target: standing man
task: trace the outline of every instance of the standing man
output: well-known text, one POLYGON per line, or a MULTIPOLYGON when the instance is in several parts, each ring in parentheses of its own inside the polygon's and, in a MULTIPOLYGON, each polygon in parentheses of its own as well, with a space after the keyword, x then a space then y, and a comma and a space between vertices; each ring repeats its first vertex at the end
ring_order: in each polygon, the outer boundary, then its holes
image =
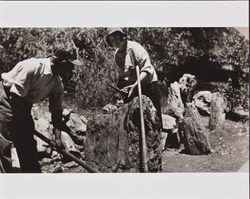
POLYGON ((62 145, 61 138, 61 131, 60 131, 62 119, 62 109, 63 88, 62 79, 69 80, 73 74, 74 65, 83 65, 77 58, 77 54, 72 50, 66 50, 59 48, 55 51, 54 55, 48 58, 32 58, 19 62, 10 72, 1 74, 0 89, 0 172, 7 172, 10 167, 8 164, 8 155, 10 157, 11 137, 17 150, 17 154, 20 162, 21 172, 28 173, 39 173, 41 170, 38 160, 37 154, 36 143, 33 137, 34 135, 34 123, 31 114, 32 104, 44 100, 45 98, 49 98, 49 110, 52 116, 53 132, 55 136, 55 141, 59 147, 62 145))
POLYGON ((118 86, 120 89, 129 90, 128 95, 124 102, 129 102, 134 97, 138 95, 138 91, 137 86, 138 85, 135 66, 138 65, 140 69, 140 80, 142 88, 142 93, 150 98, 154 105, 158 113, 160 119, 161 121, 161 110, 159 93, 158 88, 158 78, 155 70, 151 63, 149 56, 146 50, 138 43, 134 41, 127 40, 127 36, 121 28, 108 28, 107 30, 108 34, 107 35, 106 40, 109 46, 114 47, 117 49, 115 53, 115 61, 118 66, 119 70, 119 77, 118 86))

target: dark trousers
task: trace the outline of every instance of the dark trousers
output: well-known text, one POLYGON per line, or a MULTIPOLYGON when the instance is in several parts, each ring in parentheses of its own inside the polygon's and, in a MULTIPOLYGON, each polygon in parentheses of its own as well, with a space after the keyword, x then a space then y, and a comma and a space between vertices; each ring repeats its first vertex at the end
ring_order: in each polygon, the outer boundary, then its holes
MULTIPOLYGON (((142 94, 148 97, 149 97, 157 111, 157 113, 161 123, 161 129, 162 127, 162 122, 161 109, 160 100, 159 91, 158 82, 152 82, 152 83, 145 85, 142 86, 142 94)), ((130 98, 125 99, 125 103, 131 101, 134 97, 138 96, 138 88, 136 88, 136 92, 129 97, 130 98)))
POLYGON ((13 105, 12 103, 13 109, 12 107, 14 117, 13 122, 14 123, 13 138, 14 144, 16 148, 21 168, 21 172, 24 173, 40 173, 41 169, 38 160, 38 154, 36 146, 36 142, 34 139, 34 122, 31 113, 32 104, 28 103, 27 101, 20 97, 15 96, 19 99, 13 101, 15 101, 13 105))
POLYGON ((38 160, 38 155, 35 141, 33 137, 34 133, 34 123, 32 118, 31 113, 32 104, 28 103, 25 99, 17 96, 13 97, 15 99, 10 99, 10 94, 8 89, 4 88, 0 80, 0 135, 2 138, 0 141, 0 172, 11 172, 7 159, 10 158, 10 151, 8 146, 10 141, 13 141, 14 145, 16 148, 21 168, 21 172, 28 173, 40 173, 41 169, 38 160))

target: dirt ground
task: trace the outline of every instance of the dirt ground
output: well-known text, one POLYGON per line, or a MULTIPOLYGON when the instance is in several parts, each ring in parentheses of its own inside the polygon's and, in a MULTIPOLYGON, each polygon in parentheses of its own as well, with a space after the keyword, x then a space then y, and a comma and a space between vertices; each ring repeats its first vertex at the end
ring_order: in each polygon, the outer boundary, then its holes
MULTIPOLYGON (((213 152, 208 155, 189 155, 180 153, 181 149, 168 149, 163 152, 162 167, 162 172, 235 172, 239 170, 249 159, 249 131, 248 122, 244 123, 240 122, 234 122, 226 119, 225 125, 225 129, 215 132, 210 132, 209 138, 213 152)), ((206 127, 208 126, 208 118, 203 116, 203 122, 206 127)))
MULTIPOLYGON (((249 167, 245 165, 249 159, 249 125, 248 121, 244 123, 226 120, 224 129, 219 131, 214 132, 210 132, 209 138, 213 152, 208 155, 188 155, 180 152, 183 148, 183 145, 178 149, 166 149, 162 154, 162 172, 176 172, 174 173, 183 172, 237 172, 244 164, 248 171, 249 167)), ((73 162, 63 163, 60 160, 51 162, 51 159, 44 158, 41 162, 43 172, 48 173, 82 173, 87 171, 73 162)), ((93 114, 95 114, 99 111, 93 110, 88 111, 84 113, 88 119, 93 114)), ((202 117, 203 126, 208 127, 209 117, 202 117)))

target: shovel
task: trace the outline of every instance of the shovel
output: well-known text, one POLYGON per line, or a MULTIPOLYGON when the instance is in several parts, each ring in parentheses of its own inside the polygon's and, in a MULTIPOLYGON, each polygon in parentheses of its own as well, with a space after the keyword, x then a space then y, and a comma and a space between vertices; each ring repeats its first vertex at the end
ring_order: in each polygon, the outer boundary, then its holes
POLYGON ((63 149, 59 148, 55 143, 43 135, 38 132, 39 131, 34 131, 34 134, 45 142, 47 143, 60 153, 69 159, 73 160, 75 162, 79 165, 81 166, 89 172, 92 173, 99 173, 99 171, 91 167, 81 160, 75 156, 73 154, 69 153, 63 149))

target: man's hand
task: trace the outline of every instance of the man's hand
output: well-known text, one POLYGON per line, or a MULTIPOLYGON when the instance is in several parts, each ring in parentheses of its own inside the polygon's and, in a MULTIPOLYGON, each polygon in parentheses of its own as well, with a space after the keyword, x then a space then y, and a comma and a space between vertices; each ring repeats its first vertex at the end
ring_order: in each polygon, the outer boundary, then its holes
POLYGON ((55 128, 54 127, 53 132, 55 136, 55 142, 58 147, 63 147, 61 136, 61 131, 59 129, 55 128))
POLYGON ((133 84, 128 86, 127 86, 122 89, 122 91, 128 92, 128 96, 126 97, 130 98, 133 93, 135 92, 135 87, 136 89, 137 84, 133 84))

